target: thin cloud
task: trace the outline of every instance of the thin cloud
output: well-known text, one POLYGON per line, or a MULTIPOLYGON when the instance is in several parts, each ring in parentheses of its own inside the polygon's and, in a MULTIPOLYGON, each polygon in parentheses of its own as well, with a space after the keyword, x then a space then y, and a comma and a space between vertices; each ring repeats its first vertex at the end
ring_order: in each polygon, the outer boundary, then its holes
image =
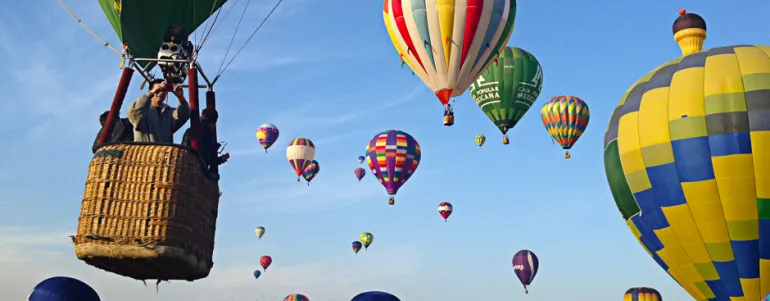
MULTIPOLYGON (((420 258, 416 256, 417 245, 383 246, 352 259, 348 249, 339 256, 323 260, 301 260, 288 264, 278 260, 256 281, 251 275, 258 263, 252 258, 239 258, 226 265, 217 264, 208 278, 193 282, 176 281, 161 284, 158 295, 151 284, 144 288, 140 282, 90 267, 72 255, 72 245, 58 244, 62 231, 57 229, 11 228, 0 226, 0 239, 3 243, 0 259, 4 269, 14 273, 0 273, 0 289, 7 300, 24 300, 37 283, 51 276, 69 276, 83 280, 95 289, 103 300, 157 300, 161 301, 184 300, 252 300, 256 297, 264 297, 258 300, 278 300, 292 293, 303 293, 318 301, 346 300, 357 294, 368 283, 404 283, 414 279, 420 267, 420 258), (375 273, 361 273, 364 269, 378 271, 375 273), (26 241, 22 246, 19 242, 26 241), (53 244, 56 248, 50 249, 53 244)), ((251 247, 244 246, 239 249, 218 249, 215 255, 215 262, 221 262, 220 258, 230 256, 235 253, 247 253, 251 247)))

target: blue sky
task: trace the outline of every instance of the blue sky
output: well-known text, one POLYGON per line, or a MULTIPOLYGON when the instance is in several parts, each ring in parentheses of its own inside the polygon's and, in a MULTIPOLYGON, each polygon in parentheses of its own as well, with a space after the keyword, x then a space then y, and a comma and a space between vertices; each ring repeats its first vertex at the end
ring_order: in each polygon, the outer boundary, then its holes
MULTIPOLYGON (((98 115, 108 108, 120 74, 118 56, 100 45, 54 1, 0 2, 0 90, 5 100, 0 135, 4 164, 0 164, 0 263, 8 273, 0 273, 0 291, 15 301, 24 298, 38 281, 57 274, 77 277, 91 284, 107 300, 280 300, 289 293, 304 292, 312 301, 345 300, 365 290, 387 290, 406 300, 482 300, 486 298, 561 300, 579 295, 587 300, 617 300, 631 286, 653 286, 667 299, 685 300, 690 297, 650 259, 632 236, 612 201, 603 170, 602 139, 611 111, 628 87, 649 70, 681 54, 671 35, 671 25, 681 7, 703 15, 710 27, 706 48, 737 44, 767 44, 767 1, 649 1, 642 5, 625 1, 520 1, 510 44, 533 52, 544 68, 544 88, 535 106, 510 133, 511 145, 501 145, 499 132, 466 93, 457 99, 455 127, 441 126, 442 108, 432 92, 401 66, 383 25, 381 1, 286 0, 218 82, 219 134, 233 158, 221 168, 223 195, 217 229, 214 271, 209 278, 192 283, 175 282, 162 286, 160 294, 133 281, 91 268, 75 258, 67 235, 75 232, 91 144, 99 128, 98 115), (412 134, 421 144, 424 158, 414 177, 399 191, 396 207, 388 207, 386 191, 369 175, 359 184, 351 174, 367 141, 377 133, 394 127, 412 134), (549 97, 567 94, 581 97, 590 105, 592 120, 567 161, 550 140, 539 119, 539 108, 549 97), (310 186, 297 183, 285 156, 285 145, 294 137, 308 137, 316 143, 321 172, 310 186), (541 269, 526 297, 510 266, 511 255, 525 247, 540 256, 541 269), (268 154, 264 154, 253 135, 257 126, 266 122, 277 124, 282 136, 268 154), (373 232, 375 240, 369 250, 353 256, 349 245, 363 231, 373 232), (271 269, 256 281, 250 276, 260 256, 268 254, 275 260, 271 269), (456 209, 448 223, 443 223, 435 208, 441 201, 450 201, 456 209), (268 228, 265 237, 257 243, 253 230, 258 224, 268 228), (472 139, 480 132, 489 138, 480 150, 472 139)), ((215 73, 246 0, 240 0, 222 25, 201 52, 205 70, 215 73)), ((69 1, 70 8, 103 38, 120 44, 95 1, 69 1)), ((275 2, 253 0, 234 44, 239 47, 275 2)), ((123 110, 140 92, 136 75, 123 110)))

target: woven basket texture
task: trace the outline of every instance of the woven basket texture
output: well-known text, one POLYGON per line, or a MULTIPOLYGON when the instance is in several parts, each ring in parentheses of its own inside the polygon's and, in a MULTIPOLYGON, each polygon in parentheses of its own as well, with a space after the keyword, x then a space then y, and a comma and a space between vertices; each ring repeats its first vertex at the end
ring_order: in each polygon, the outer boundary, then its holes
POLYGON ((77 235, 73 238, 77 257, 92 266, 134 279, 195 280, 207 277, 213 265, 212 259, 218 206, 220 196, 217 177, 206 173, 199 157, 192 151, 177 145, 165 145, 130 143, 105 145, 96 152, 90 164, 78 224, 77 235))

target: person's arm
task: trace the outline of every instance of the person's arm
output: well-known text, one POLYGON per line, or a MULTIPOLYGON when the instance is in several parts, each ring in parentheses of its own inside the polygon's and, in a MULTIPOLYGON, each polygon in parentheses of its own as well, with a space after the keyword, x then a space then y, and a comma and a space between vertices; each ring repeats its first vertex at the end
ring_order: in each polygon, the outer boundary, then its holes
POLYGON ((180 89, 174 92, 178 99, 178 103, 176 108, 172 112, 173 119, 175 120, 173 131, 174 132, 178 131, 190 118, 190 110, 189 103, 185 99, 183 92, 182 93, 180 89))
POLYGON ((141 123, 146 113, 150 106, 151 100, 153 96, 153 92, 149 92, 146 94, 144 94, 138 97, 129 107, 127 112, 127 116, 134 128, 138 130, 141 123))

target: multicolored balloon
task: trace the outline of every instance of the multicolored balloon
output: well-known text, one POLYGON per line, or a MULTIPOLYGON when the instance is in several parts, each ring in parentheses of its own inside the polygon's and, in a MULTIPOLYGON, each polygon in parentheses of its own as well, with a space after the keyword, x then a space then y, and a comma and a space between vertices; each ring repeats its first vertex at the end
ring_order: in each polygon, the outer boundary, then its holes
POLYGON ((355 176, 359 181, 360 182, 362 178, 366 175, 366 170, 363 168, 359 167, 354 170, 354 174, 355 176))
POLYGON ((319 163, 315 160, 313 160, 304 170, 302 175, 305 180, 307 181, 308 185, 310 185, 311 180, 315 178, 316 176, 320 171, 320 167, 319 163))
POLYGON ((352 243, 352 247, 353 251, 357 254, 359 252, 363 245, 362 244, 360 241, 355 241, 353 242, 352 243))
POLYGON ((516 275, 523 285, 525 290, 525 293, 528 294, 527 286, 530 285, 537 273, 539 266, 539 261, 536 255, 532 252, 528 250, 521 250, 514 255, 512 261, 513 268, 516 275))
POLYGON ((393 295, 385 292, 375 291, 370 291, 368 292, 360 293, 351 299, 351 301, 400 301, 400 299, 393 295))
POLYGON ((604 167, 611 191, 618 209, 634 236, 659 266, 681 285, 696 300, 759 300, 770 293, 770 273, 767 263, 770 258, 770 227, 768 220, 770 193, 770 115, 767 93, 770 86, 770 48, 766 45, 730 45, 700 51, 706 28, 705 20, 695 14, 683 12, 674 23, 673 30, 683 53, 695 52, 662 64, 642 77, 628 89, 614 109, 604 139, 604 167))
POLYGON ((50 301, 54 300, 67 301, 100 301, 100 298, 94 289, 87 284, 79 280, 68 277, 53 277, 45 280, 36 285, 26 300, 31 301, 50 301))
POLYGON ((661 301, 663 300, 661 295, 656 289, 647 287, 635 287, 626 291, 624 297, 624 301, 661 301))
POLYGON ((307 138, 296 138, 291 141, 288 146, 286 152, 288 160, 297 175, 297 181, 299 182, 302 175, 305 169, 315 159, 315 147, 312 141, 307 138))
POLYGON ((479 147, 480 147, 485 143, 486 139, 486 138, 483 134, 479 134, 475 136, 475 140, 479 147))
POLYGON ((359 163, 363 163, 365 161, 366 157, 364 156, 359 156, 358 159, 359 163))
POLYGON ((566 151, 565 158, 570 159, 569 151, 581 136, 589 123, 590 113, 588 106, 582 99, 574 96, 558 96, 549 100, 543 107, 541 111, 541 115, 542 121, 546 129, 553 139, 557 143, 566 151))
POLYGON ((309 301, 309 298, 301 294, 290 294, 292 295, 288 295, 284 300, 285 301, 309 301))
POLYGON ((366 150, 367 162, 373 174, 385 188, 390 197, 389 204, 394 205, 394 196, 402 185, 414 174, 421 160, 421 150, 419 144, 410 134, 397 130, 388 130, 374 136, 367 145, 366 150))
POLYGON ((469 88, 471 96, 476 103, 497 127, 503 135, 503 144, 510 143, 506 133, 512 129, 527 112, 537 99, 542 89, 543 83, 543 73, 540 64, 532 54, 522 49, 514 47, 504 47, 495 61, 469 88))
POLYGON ((429 0, 385 0, 383 10, 384 21, 389 35, 403 65, 406 64, 436 95, 445 108, 445 115, 452 115, 452 109, 449 103, 450 97, 460 96, 492 62, 502 47, 506 45, 513 30, 516 8, 516 0, 484 0, 443 2, 439 5, 429 0))
POLYGON ((256 132, 256 136, 259 142, 263 147, 266 153, 268 148, 272 146, 277 140, 279 136, 279 132, 278 128, 274 125, 269 123, 265 123, 258 127, 256 132))
POLYGON ((258 241, 263 236, 265 232, 265 228, 261 226, 260 226, 255 229, 255 232, 258 238, 258 241))
POLYGON ((272 264, 272 260, 271 256, 262 256, 259 261, 264 270, 266 271, 268 267, 272 264))
POLYGON ((261 274, 261 271, 257 270, 256 269, 253 273, 254 278, 257 279, 261 276, 262 272, 261 274))
POLYGON ((453 211, 453 207, 451 203, 447 202, 441 202, 438 207, 438 211, 443 218, 444 218, 445 222, 452 213, 453 211))
POLYGON ((373 234, 372 234, 368 232, 365 232, 360 235, 360 241, 363 245, 366 251, 367 249, 368 251, 368 247, 372 244, 373 240, 373 234))

